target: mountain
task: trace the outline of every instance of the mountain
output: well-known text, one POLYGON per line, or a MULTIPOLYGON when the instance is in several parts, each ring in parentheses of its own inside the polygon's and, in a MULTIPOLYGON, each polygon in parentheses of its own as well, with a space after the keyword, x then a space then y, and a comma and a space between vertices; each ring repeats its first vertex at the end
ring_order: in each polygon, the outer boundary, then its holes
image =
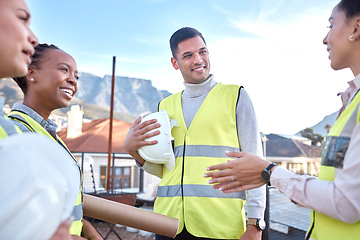
POLYGON ((0 79, 0 97, 3 97, 5 101, 5 103, 11 106, 16 102, 22 102, 23 98, 23 94, 21 90, 15 82, 15 81, 10 78, 3 78, 5 79, 0 79))
MULTIPOLYGON (((114 101, 114 118, 128 122, 133 122, 137 116, 143 113, 157 111, 159 101, 171 94, 167 91, 159 90, 153 87, 150 80, 116 76, 115 78, 114 101)), ((111 86, 111 76, 100 77, 89 73, 81 72, 79 75, 79 88, 76 96, 70 103, 71 105, 76 104, 82 105, 84 113, 84 117, 91 119, 105 118, 109 117, 111 86)), ((2 95, 5 99, 5 102, 11 106, 16 102, 22 102, 23 95, 20 89, 12 79, 6 79, 0 79, 0 98, 2 95)), ((328 124, 333 125, 336 119, 338 111, 325 117, 322 121, 311 127, 315 133, 325 136, 327 135, 325 127, 328 124)), ((65 115, 70 107, 56 110, 56 114, 65 115)), ((301 135, 300 132, 296 135, 301 135)))
MULTIPOLYGON (((114 101, 114 118, 132 123, 140 114, 148 112, 153 112, 157 111, 158 103, 164 98, 170 95, 170 93, 163 90, 159 90, 152 86, 151 80, 115 76, 114 101)), ((89 73, 81 72, 79 74, 78 91, 73 100, 71 100, 70 105, 81 104, 84 112, 84 117, 91 119, 105 118, 109 117, 111 89, 111 83, 112 77, 107 75, 102 78, 89 73)), ((0 79, 0 97, 5 98, 5 103, 11 106, 16 102, 22 102, 23 98, 23 93, 14 81, 9 78, 4 79, 0 79)), ((70 107, 56 110, 56 113, 64 116, 70 107)))
POLYGON ((333 113, 324 117, 324 119, 315 125, 311 127, 314 131, 314 133, 315 133, 319 134, 323 136, 327 136, 327 132, 325 128, 325 127, 328 123, 331 126, 333 126, 335 122, 338 115, 338 111, 337 111, 333 113))
MULTIPOLYGON (((329 115, 325 116, 323 120, 311 127, 308 127, 314 130, 312 131, 316 134, 319 134, 324 137, 328 135, 326 128, 325 130, 325 126, 328 124, 331 126, 333 126, 335 122, 338 115, 338 111, 335 112, 329 115)), ((299 132, 295 135, 301 135, 301 133, 299 132)))
MULTIPOLYGON (((118 76, 115 77, 114 92, 114 110, 129 115, 137 116, 146 112, 153 112, 157 111, 158 103, 164 98, 170 95, 169 91, 159 90, 152 86, 151 80, 140 79, 118 76)), ((87 103, 110 108, 111 88, 112 77, 106 74, 103 78, 87 73, 79 73, 79 89, 76 95, 78 99, 87 103)))

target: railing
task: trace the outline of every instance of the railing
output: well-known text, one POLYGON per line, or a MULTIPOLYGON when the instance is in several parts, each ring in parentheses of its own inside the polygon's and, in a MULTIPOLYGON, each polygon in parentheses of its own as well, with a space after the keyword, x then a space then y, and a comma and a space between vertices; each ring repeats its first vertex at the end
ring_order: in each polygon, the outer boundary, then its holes
MULTIPOLYGON (((263 233, 263 240, 291 240, 304 239, 305 234, 310 224, 310 210, 296 205, 290 200, 276 189, 272 187, 268 188, 269 204, 269 218, 265 219, 269 226, 269 230, 263 233)), ((153 183, 149 188, 148 180, 144 181, 148 176, 141 169, 137 167, 133 158, 126 154, 112 154, 110 190, 109 194, 124 194, 133 193, 135 194, 145 192, 154 188, 153 183)), ((106 193, 107 153, 74 153, 83 171, 83 189, 85 193, 96 194, 106 193)), ((308 172, 317 173, 317 163, 301 162, 303 163, 289 162, 283 165, 298 173, 308 172)))
MULTIPOLYGON (((134 193, 138 193, 144 191, 143 180, 143 171, 137 167, 133 158, 127 154, 112 154, 111 158, 110 175, 110 189, 109 194, 134 193)), ((107 178, 107 159, 108 155, 105 153, 73 153, 81 167, 83 174, 83 193, 100 193, 107 192, 106 188, 107 178)))
POLYGON ((295 204, 288 198, 273 187, 269 187, 269 218, 268 223, 270 228, 269 239, 274 240, 303 240, 306 232, 310 225, 310 209, 304 208, 299 206, 295 204))

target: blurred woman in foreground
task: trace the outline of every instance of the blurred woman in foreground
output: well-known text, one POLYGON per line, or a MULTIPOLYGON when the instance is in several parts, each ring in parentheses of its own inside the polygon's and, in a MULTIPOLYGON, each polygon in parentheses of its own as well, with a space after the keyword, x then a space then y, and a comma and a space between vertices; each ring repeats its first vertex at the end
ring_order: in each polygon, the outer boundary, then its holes
MULTIPOLYGON (((38 44, 38 40, 30 28, 30 21, 31 17, 29 9, 25 1, 23 0, 0 0, 0 78, 24 76, 31 61, 31 58, 34 53, 34 47, 38 44)), ((11 135, 15 135, 21 132, 7 119, 1 114, 0 117, 0 139, 4 139, 11 135)), ((68 231, 72 219, 70 219, 60 224, 56 232, 51 239, 53 240, 68 239, 72 239, 68 231)), ((14 224, 9 221, 2 225, 3 231, 7 226, 7 224, 14 224)), ((18 206, 18 208, 25 208, 28 206, 24 205, 22 206, 18 206)), ((21 225, 17 224, 17 228, 21 231, 21 225)), ((13 232, 14 239, 16 239, 17 233, 13 232)), ((42 192, 39 189, 39 198, 42 192)), ((1 222, 1 217, 6 217, 1 214, 0 219, 1 222)), ((28 236, 29 240, 33 236, 28 236)), ((49 219, 52 217, 49 214, 49 219)))

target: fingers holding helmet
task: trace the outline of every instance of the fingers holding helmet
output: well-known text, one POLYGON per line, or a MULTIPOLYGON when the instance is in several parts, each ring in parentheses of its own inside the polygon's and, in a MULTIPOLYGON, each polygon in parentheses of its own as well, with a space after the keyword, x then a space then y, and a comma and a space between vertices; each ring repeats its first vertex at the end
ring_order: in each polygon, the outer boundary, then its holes
POLYGON ((152 163, 159 164, 164 164, 168 171, 172 171, 175 166, 175 158, 172 143, 174 139, 172 136, 172 128, 179 125, 175 119, 170 119, 168 113, 163 109, 159 110, 161 111, 150 114, 142 119, 142 122, 145 123, 148 121, 152 122, 155 118, 158 121, 152 125, 147 125, 144 129, 152 129, 152 130, 143 135, 149 135, 152 131, 161 133, 145 139, 148 142, 156 142, 156 144, 150 144, 146 146, 145 145, 138 149, 138 153, 143 159, 152 163), (159 129, 153 129, 154 126, 153 125, 156 125, 160 127, 159 129))
POLYGON ((157 129, 161 127, 160 123, 157 122, 157 119, 152 119, 141 122, 137 127, 138 127, 138 132, 143 139, 143 140, 160 134, 160 131, 161 130, 157 129), (155 130, 156 129, 158 130, 155 130))
POLYGON ((158 124, 156 119, 152 119, 145 121, 141 122, 142 118, 141 119, 141 115, 132 125, 129 130, 124 142, 124 147, 127 152, 132 156, 137 155, 137 150, 143 146, 152 145, 156 144, 158 142, 157 140, 147 141, 145 140, 147 139, 160 134, 160 130, 155 130, 160 127, 160 126, 159 122, 158 124))

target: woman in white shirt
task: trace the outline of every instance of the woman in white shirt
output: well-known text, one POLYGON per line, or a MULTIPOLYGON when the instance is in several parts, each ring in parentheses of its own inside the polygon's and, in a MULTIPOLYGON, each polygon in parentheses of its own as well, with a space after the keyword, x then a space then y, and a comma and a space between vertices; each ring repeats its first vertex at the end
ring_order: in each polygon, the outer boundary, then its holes
POLYGON ((360 181, 359 177, 360 171, 360 95, 359 91, 360 87, 360 2, 356 0, 343 0, 335 6, 329 19, 330 29, 323 42, 327 47, 332 69, 337 70, 348 68, 353 72, 355 79, 349 82, 349 87, 345 92, 341 93, 343 105, 338 118, 324 144, 319 180, 313 177, 297 175, 283 168, 273 165, 257 156, 248 153, 232 152, 226 154, 234 160, 224 164, 210 166, 207 170, 212 172, 205 173, 204 177, 210 177, 209 182, 213 183, 215 188, 219 188, 224 192, 240 191, 257 187, 267 183, 277 188, 293 201, 303 206, 314 210, 312 214, 312 224, 307 235, 312 239, 358 239, 360 235, 360 181))

